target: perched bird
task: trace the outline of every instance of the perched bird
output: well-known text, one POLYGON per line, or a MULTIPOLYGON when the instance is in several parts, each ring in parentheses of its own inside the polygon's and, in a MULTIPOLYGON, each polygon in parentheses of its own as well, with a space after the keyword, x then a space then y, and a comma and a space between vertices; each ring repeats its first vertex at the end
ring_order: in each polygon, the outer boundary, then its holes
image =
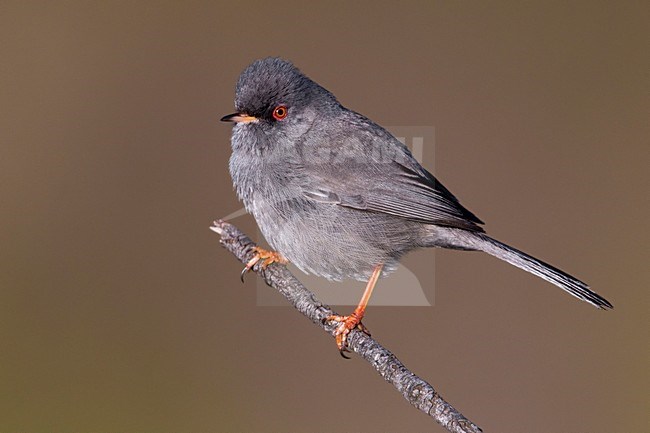
POLYGON ((327 319, 337 322, 336 341, 341 354, 346 350, 346 337, 350 331, 361 324, 367 304, 378 278, 393 271, 402 256, 412 250, 423 247, 437 247, 485 252, 548 281, 576 297, 603 309, 613 307, 608 301, 589 289, 588 285, 556 268, 486 235, 481 220, 460 204, 457 198, 415 160, 408 148, 383 128, 362 115, 343 107, 333 94, 310 79, 289 62, 279 58, 267 58, 254 62, 243 71, 236 86, 235 112, 220 119, 235 123, 232 132, 232 151, 229 168, 237 194, 257 222, 262 233, 274 251, 259 249, 243 271, 242 275, 259 261, 264 267, 270 263, 290 261, 303 271, 334 280, 350 278, 369 282, 359 304, 349 316, 331 316, 327 319))

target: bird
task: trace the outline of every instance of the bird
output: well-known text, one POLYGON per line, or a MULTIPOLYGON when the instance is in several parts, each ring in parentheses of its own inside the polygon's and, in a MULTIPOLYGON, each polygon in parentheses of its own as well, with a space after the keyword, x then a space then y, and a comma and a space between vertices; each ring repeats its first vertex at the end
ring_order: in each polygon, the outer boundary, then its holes
POLYGON ((479 218, 460 203, 458 199, 415 159, 407 147, 385 129, 365 116, 343 106, 332 93, 308 77, 289 61, 274 56, 254 61, 239 75, 235 92, 235 113, 224 116, 221 121, 233 123, 229 167, 235 191, 248 213, 252 214, 272 251, 256 247, 253 257, 242 271, 242 276, 258 263, 264 268, 275 262, 295 264, 303 272, 336 281, 353 279, 367 282, 362 298, 350 315, 331 315, 325 319, 334 324, 338 351, 346 358, 348 334, 355 328, 368 332, 362 322, 369 299, 379 278, 390 275, 404 255, 416 249, 432 247, 484 252, 556 285, 570 294, 601 309, 613 308, 611 303, 590 289, 587 284, 553 266, 487 235, 479 218))

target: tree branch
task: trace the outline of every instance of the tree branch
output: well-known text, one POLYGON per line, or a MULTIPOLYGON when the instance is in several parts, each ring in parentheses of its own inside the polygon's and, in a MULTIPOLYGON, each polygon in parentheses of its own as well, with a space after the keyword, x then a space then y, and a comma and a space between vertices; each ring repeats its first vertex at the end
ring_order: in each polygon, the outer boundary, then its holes
MULTIPOLYGON (((409 403, 430 416, 450 432, 457 433, 477 433, 483 431, 467 419, 440 396, 432 386, 409 370, 389 351, 371 337, 355 329, 348 335, 348 348, 356 353, 370 363, 384 379, 392 384, 404 397, 409 403)), ((252 269, 263 277, 268 285, 276 289, 302 314, 333 336, 336 325, 324 322, 325 318, 335 313, 327 306, 322 304, 284 265, 272 264, 265 271, 256 266, 252 269)), ((220 243, 243 263, 247 263, 253 256, 252 248, 256 246, 248 237, 231 224, 219 220, 210 228, 221 236, 220 243)))

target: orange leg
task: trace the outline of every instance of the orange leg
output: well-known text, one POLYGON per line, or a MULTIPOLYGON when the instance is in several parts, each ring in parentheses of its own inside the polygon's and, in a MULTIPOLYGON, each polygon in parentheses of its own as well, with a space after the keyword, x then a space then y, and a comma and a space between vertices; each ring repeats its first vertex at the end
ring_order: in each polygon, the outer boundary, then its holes
POLYGON ((350 331, 356 327, 367 334, 370 335, 367 329, 360 323, 364 316, 366 308, 374 288, 383 268, 383 263, 375 267, 364 292, 358 305, 352 313, 348 316, 330 315, 327 319, 335 322, 340 323, 336 330, 335 336, 337 346, 341 354, 344 358, 348 358, 344 353, 347 349, 347 337, 350 331))
POLYGON ((283 257, 279 252, 266 250, 259 247, 254 247, 253 250, 255 254, 253 258, 248 262, 242 271, 240 275, 242 283, 244 279, 245 274, 253 268, 258 262, 262 261, 260 266, 264 269, 268 266, 273 263, 277 263, 284 264, 288 263, 287 259, 283 257))

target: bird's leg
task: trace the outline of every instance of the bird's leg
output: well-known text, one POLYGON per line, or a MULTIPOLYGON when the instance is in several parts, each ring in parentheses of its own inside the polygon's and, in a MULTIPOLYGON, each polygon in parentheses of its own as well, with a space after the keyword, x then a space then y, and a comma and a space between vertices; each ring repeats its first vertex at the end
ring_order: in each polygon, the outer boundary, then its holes
POLYGON ((336 343, 341 355, 345 358, 349 358, 344 354, 347 350, 347 337, 350 331, 356 327, 363 332, 370 335, 367 329, 361 322, 371 295, 383 268, 383 263, 375 267, 364 292, 358 305, 352 313, 348 316, 330 315, 325 319, 339 323, 335 333, 336 343))
POLYGON ((282 256, 279 252, 266 250, 259 247, 253 247, 254 257, 250 260, 248 262, 240 274, 241 280, 243 283, 245 274, 253 268, 257 263, 261 261, 260 266, 264 269, 273 263, 277 263, 284 264, 288 263, 288 260, 282 256))

